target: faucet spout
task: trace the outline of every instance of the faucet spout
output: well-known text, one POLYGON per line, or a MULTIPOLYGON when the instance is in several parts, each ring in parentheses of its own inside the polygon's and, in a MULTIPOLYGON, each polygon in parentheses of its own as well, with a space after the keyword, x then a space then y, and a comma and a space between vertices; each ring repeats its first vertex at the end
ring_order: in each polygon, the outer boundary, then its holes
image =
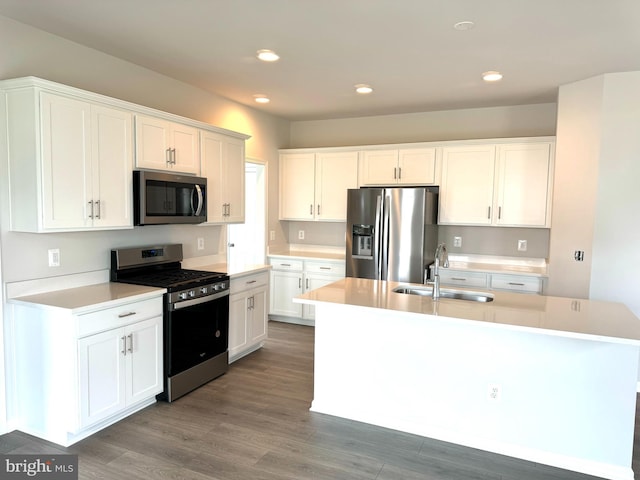
POLYGON ((434 265, 434 276, 432 294, 432 298, 436 299, 440 298, 440 285, 439 268, 448 268, 449 266, 447 249, 445 243, 440 243, 437 247, 435 252, 434 265))

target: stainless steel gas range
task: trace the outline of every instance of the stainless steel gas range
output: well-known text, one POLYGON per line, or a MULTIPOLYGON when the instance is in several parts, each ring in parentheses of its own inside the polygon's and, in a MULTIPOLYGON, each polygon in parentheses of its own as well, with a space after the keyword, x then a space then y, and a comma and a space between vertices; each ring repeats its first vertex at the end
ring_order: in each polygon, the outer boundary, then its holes
POLYGON ((167 292, 164 297, 164 392, 157 397, 170 402, 226 372, 228 368, 229 290, 229 277, 223 273, 185 269, 181 267, 183 253, 181 244, 162 245, 111 250, 111 281, 166 288, 167 292))

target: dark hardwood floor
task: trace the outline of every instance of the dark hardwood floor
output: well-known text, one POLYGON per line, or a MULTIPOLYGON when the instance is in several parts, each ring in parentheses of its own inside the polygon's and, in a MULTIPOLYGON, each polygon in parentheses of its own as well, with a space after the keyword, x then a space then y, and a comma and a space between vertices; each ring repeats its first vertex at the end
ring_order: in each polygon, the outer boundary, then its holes
MULTIPOLYGON (((171 404, 158 403, 66 449, 18 432, 0 436, 0 453, 78 453, 81 479, 145 479, 244 480, 303 479, 454 480, 500 479, 527 480, 585 480, 595 478, 528 462, 338 418, 309 412, 313 391, 313 328, 270 321, 269 339, 264 348, 234 363, 227 374, 171 404)), ((634 453, 634 470, 640 471, 639 456, 634 453)), ((636 426, 635 451, 640 443, 636 426)))

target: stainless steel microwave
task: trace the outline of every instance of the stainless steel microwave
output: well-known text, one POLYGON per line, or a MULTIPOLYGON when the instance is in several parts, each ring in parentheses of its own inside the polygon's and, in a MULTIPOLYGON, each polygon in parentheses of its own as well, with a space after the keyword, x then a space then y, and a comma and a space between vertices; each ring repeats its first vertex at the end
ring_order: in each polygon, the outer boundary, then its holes
POLYGON ((134 225, 184 224, 194 224, 206 222, 206 215, 207 183, 206 178, 176 174, 137 170, 133 172, 134 225))

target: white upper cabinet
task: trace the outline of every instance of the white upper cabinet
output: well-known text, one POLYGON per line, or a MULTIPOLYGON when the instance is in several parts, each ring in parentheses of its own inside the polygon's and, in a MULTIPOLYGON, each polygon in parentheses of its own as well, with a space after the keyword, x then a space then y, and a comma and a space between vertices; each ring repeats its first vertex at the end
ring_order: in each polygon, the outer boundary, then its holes
POLYGON ((207 178, 207 223, 243 223, 245 219, 245 141, 241 139, 207 131, 201 131, 200 135, 201 143, 200 147, 201 157, 202 175, 207 178))
POLYGON ((363 186, 383 185, 431 185, 435 183, 436 148, 405 148, 407 149, 378 150, 362 151, 359 166, 359 184, 363 186))
POLYGON ((442 180, 440 194, 440 210, 439 223, 445 224, 486 225, 528 227, 550 227, 551 191, 553 168, 552 142, 523 143, 444 147, 442 162, 442 180))
POLYGON ((495 145, 490 145, 447 147, 443 148, 442 169, 442 181, 439 200, 440 206, 439 223, 444 224, 452 223, 459 224, 490 225, 493 200, 493 195, 495 156, 495 145))
POLYGON ((498 207, 496 225, 534 226, 532 227, 550 226, 550 210, 552 183, 551 170, 552 166, 551 143, 541 143, 539 144, 515 144, 498 146, 497 156, 496 201, 498 207))
POLYGON ((200 174, 200 160, 198 148, 199 132, 197 128, 160 118, 141 115, 136 115, 135 123, 136 131, 136 168, 145 169, 150 169, 198 175, 200 174))
POLYGON ((358 169, 358 152, 322 152, 320 153, 281 153, 280 158, 280 219, 289 220, 340 221, 346 221, 346 209, 347 189, 358 187, 357 173, 358 169))
POLYGON ((74 231, 78 230, 132 228, 132 169, 133 163, 132 114, 128 111, 32 87, 6 91, 11 229, 16 231, 39 232, 74 231))

